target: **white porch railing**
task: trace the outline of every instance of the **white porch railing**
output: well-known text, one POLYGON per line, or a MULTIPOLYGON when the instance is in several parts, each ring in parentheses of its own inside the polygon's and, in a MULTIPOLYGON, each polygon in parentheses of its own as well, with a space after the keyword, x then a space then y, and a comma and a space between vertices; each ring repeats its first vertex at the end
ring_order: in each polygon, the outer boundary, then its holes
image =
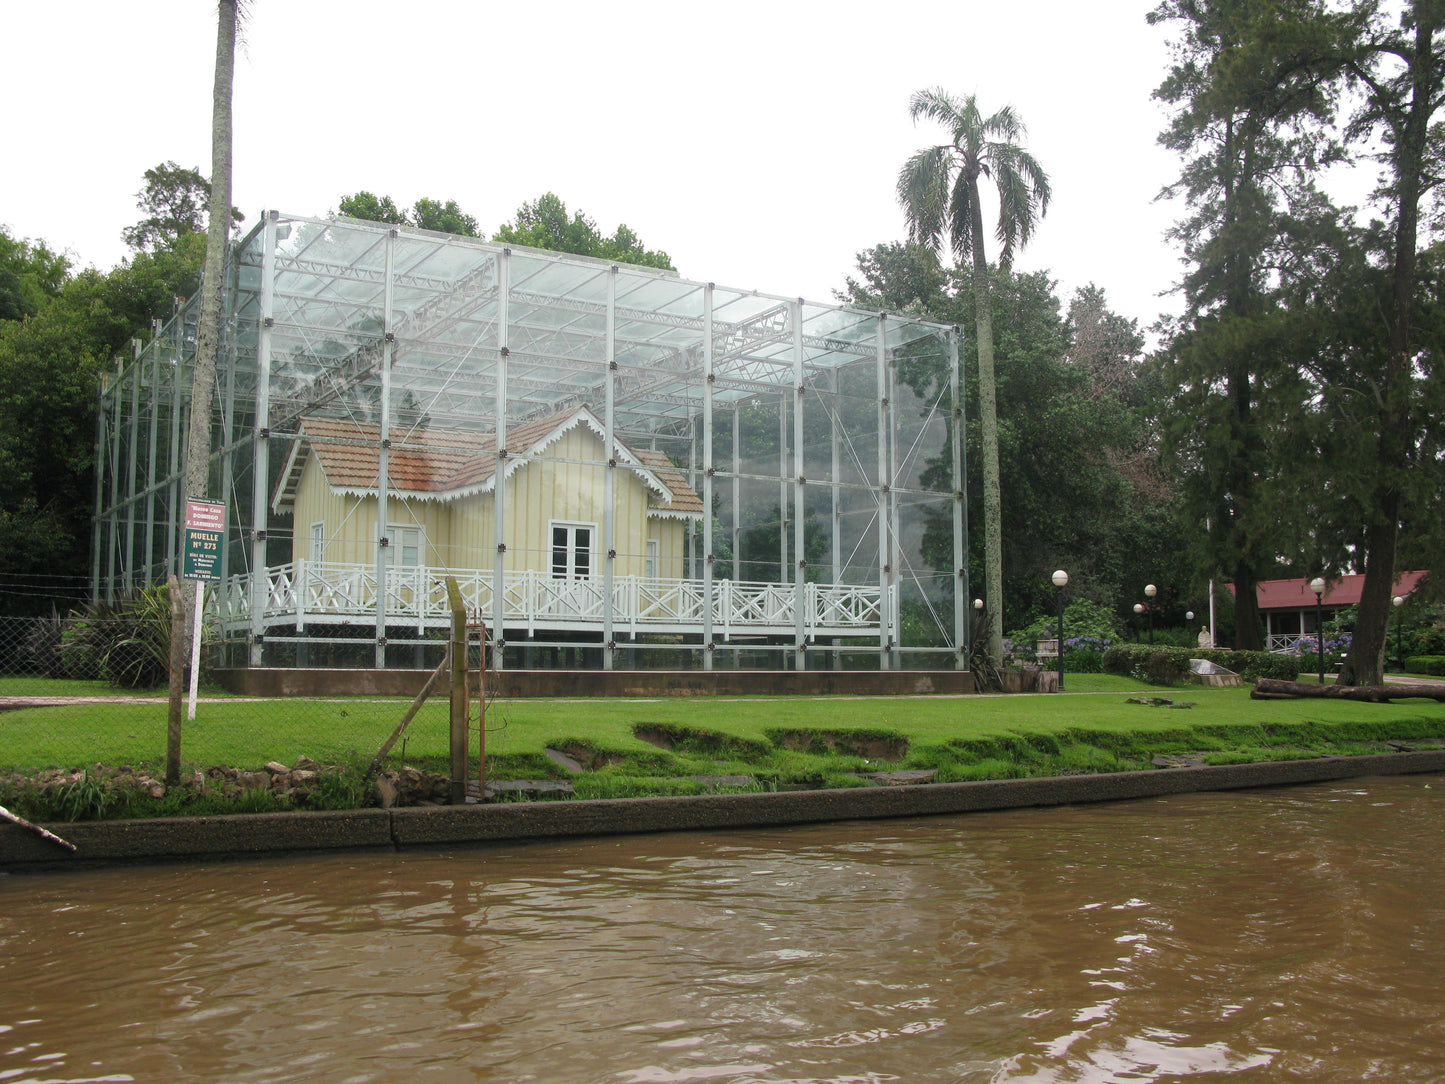
MULTIPOLYGON (((299 561, 266 570, 262 626, 357 623, 376 620, 376 568, 370 566, 299 561)), ((602 578, 564 580, 536 571, 517 571, 505 575, 504 608, 506 626, 528 630, 602 630, 606 619, 602 578)), ((403 566, 387 570, 387 608, 390 624, 415 624, 418 629, 444 627, 450 621, 444 580, 455 577, 467 609, 491 624, 495 614, 491 571, 403 566)), ((709 604, 703 581, 626 576, 613 579, 612 618, 614 632, 626 635, 646 632, 701 633, 709 604)), ((790 634, 796 630, 797 589, 792 585, 719 579, 712 583, 712 618, 715 635, 723 639, 738 634, 790 634)), ((809 636, 862 635, 880 629, 880 587, 807 583, 803 590, 805 634, 809 636)), ((216 618, 231 628, 246 627, 252 619, 252 578, 235 575, 212 591, 210 605, 216 618)))

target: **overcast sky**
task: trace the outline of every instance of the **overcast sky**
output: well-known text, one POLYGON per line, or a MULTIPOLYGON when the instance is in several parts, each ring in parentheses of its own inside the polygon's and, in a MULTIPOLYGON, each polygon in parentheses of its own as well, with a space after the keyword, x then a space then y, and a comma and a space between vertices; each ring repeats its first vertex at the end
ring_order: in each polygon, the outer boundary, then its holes
MULTIPOLYGON (((1161 295, 1180 274, 1177 254, 1162 237, 1179 210, 1154 198, 1179 165, 1156 141, 1166 116, 1150 95, 1168 63, 1167 32, 1145 24, 1149 3, 1109 0, 899 2, 861 5, 742 0, 719 4, 544 0, 512 5, 456 0, 253 0, 235 81, 235 203, 253 224, 262 208, 317 216, 335 208, 341 196, 366 188, 408 206, 420 196, 455 200, 490 233, 523 203, 551 189, 607 232, 623 221, 689 278, 828 302, 853 269, 857 251, 905 233, 893 186, 905 158, 944 135, 907 117, 909 94, 930 85, 977 96, 986 111, 1011 103, 1029 126, 1027 145, 1050 173, 1055 197, 1037 239, 1015 262, 1020 270, 1048 270, 1064 298, 1091 280, 1105 289, 1115 310, 1147 326, 1178 303, 1161 295)), ((127 255, 119 233, 141 217, 134 202, 145 169, 167 159, 207 172, 216 11, 206 0, 81 0, 64 4, 8 3, 0 17, 5 53, 0 89, 7 103, 7 165, 0 173, 0 223, 105 270, 127 255)))

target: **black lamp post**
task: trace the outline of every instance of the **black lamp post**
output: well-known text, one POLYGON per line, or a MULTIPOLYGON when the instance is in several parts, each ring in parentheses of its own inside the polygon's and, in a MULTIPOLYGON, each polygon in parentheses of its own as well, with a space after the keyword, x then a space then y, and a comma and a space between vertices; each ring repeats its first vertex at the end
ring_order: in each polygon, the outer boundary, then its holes
POLYGON ((1317 641, 1317 651, 1319 662, 1319 683, 1323 686, 1325 669, 1324 658, 1325 653, 1323 635, 1322 600, 1322 595, 1325 588, 1325 582, 1322 578, 1316 577, 1309 582, 1309 588, 1316 594, 1317 617, 1316 637, 1317 641))
POLYGON ((1068 573, 1061 569, 1054 572, 1051 578, 1053 583, 1058 589, 1058 614, 1057 637, 1058 669, 1058 688, 1060 692, 1064 691, 1064 644, 1063 627, 1064 605, 1064 589, 1069 581, 1068 573))
POLYGON ((1157 587, 1153 584, 1147 584, 1143 592, 1150 601, 1144 605, 1148 613, 1149 643, 1151 647, 1153 644, 1153 600, 1157 594, 1157 587))
POLYGON ((1142 616, 1146 607, 1141 603, 1135 603, 1132 608, 1135 615, 1142 616))
POLYGON ((1402 643, 1402 621, 1401 608, 1404 602, 1403 596, 1393 596, 1392 602, 1396 612, 1397 640, 1397 664, 1402 674, 1405 670, 1405 662, 1402 643))

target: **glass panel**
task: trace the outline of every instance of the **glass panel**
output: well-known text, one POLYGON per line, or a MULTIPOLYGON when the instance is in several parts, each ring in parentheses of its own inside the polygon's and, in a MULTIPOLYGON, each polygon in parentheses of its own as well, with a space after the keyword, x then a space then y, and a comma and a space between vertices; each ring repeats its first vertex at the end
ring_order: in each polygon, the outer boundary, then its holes
POLYGON ((552 577, 557 578, 566 578, 568 571, 568 528, 560 526, 554 526, 552 530, 552 577))
POLYGON ((591 535, 590 528, 579 527, 575 529, 573 578, 584 579, 590 577, 591 535))

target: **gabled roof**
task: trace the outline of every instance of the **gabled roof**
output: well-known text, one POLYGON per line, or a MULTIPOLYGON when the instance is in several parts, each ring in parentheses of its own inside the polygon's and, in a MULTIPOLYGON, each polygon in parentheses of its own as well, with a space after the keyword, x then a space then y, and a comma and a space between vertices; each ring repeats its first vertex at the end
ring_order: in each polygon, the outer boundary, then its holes
MULTIPOLYGON (((1259 609, 1264 611, 1313 607, 1317 602, 1306 578, 1264 580, 1255 585, 1259 609)), ((1327 582, 1320 600, 1324 606, 1343 607, 1358 604, 1361 599, 1365 576, 1361 574, 1349 574, 1327 582)), ((1426 571, 1407 571, 1398 574, 1391 595, 1408 596, 1429 573, 1426 571)), ((1229 583, 1229 588, 1233 593, 1234 585, 1229 583)))
MULTIPOLYGON (((450 501, 494 489, 497 458, 496 435, 427 427, 404 431, 397 427, 388 456, 389 491, 414 499, 450 501)), ((292 506, 306 462, 313 456, 332 490, 341 494, 360 497, 376 495, 380 465, 380 428, 376 424, 311 416, 303 419, 271 503, 277 512, 292 506)), ((620 464, 632 468, 651 492, 648 514, 689 519, 701 516, 703 503, 682 472, 661 451, 632 449, 616 440, 616 456, 620 464)), ((543 452, 572 429, 582 426, 604 440, 606 427, 587 407, 580 407, 509 428, 506 434, 507 476, 543 452)))

